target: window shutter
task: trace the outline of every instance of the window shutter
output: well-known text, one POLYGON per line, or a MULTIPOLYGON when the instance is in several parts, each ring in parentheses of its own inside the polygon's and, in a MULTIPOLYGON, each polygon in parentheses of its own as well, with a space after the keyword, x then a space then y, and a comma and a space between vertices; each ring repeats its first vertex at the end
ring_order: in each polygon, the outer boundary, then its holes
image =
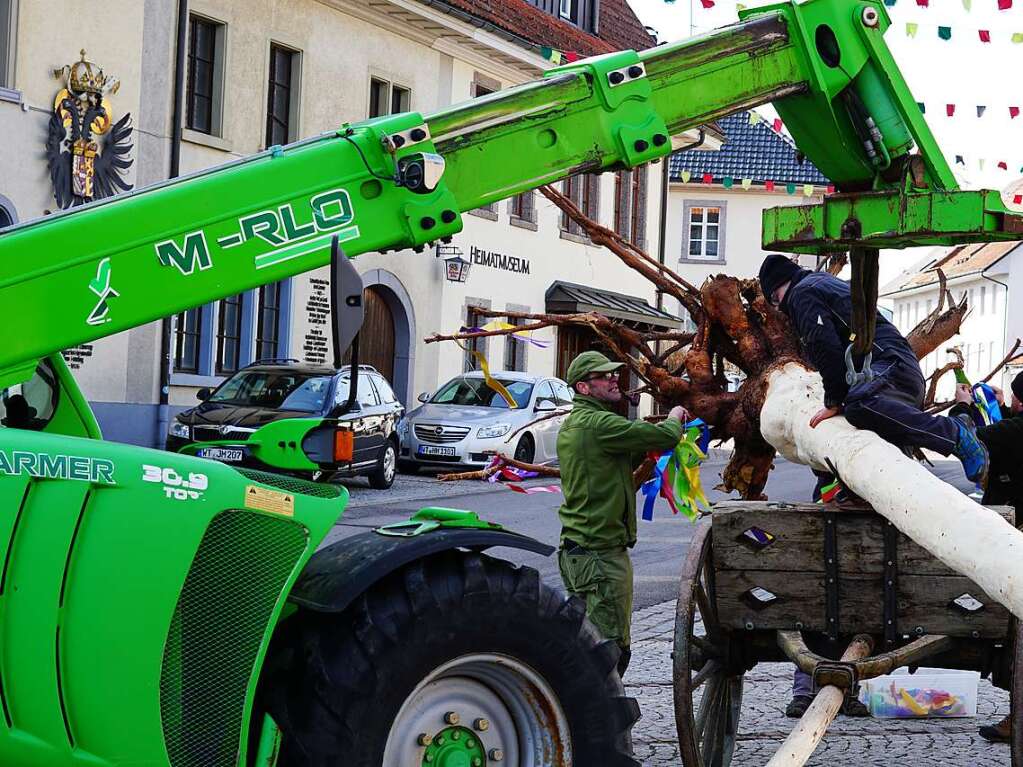
POLYGON ((637 194, 634 202, 637 209, 631 220, 635 221, 636 231, 631 233, 631 240, 640 250, 646 250, 648 183, 647 165, 643 165, 633 170, 633 174, 637 174, 637 194))

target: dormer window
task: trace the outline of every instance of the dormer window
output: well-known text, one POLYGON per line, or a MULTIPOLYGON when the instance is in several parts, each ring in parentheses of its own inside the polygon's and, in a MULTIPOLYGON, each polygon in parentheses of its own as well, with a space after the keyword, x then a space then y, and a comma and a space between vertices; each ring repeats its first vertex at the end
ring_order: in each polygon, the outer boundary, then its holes
POLYGON ((526 0, 531 4, 551 15, 576 26, 592 34, 598 34, 599 0, 526 0))

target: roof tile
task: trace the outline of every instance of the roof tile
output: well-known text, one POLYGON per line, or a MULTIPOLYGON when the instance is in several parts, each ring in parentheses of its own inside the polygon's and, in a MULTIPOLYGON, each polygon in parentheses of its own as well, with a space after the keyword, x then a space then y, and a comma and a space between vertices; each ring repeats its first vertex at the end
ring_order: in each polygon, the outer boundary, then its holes
POLYGON ((798 162, 796 145, 789 138, 774 131, 768 122, 763 120, 751 125, 748 110, 719 119, 718 125, 727 138, 725 143, 719 151, 691 149, 677 152, 670 157, 670 176, 673 181, 680 181, 682 171, 688 171, 697 178, 709 173, 717 184, 725 177, 730 177, 736 181, 749 178, 758 183, 770 180, 779 183, 827 185, 830 181, 808 160, 798 162))

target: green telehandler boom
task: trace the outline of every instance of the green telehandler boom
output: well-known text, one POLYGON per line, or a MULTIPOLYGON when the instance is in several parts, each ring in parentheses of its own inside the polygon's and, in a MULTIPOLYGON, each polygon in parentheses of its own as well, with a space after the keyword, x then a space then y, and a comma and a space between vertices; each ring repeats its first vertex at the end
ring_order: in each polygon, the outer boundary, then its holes
MULTIPOLYGON (((641 52, 623 51, 553 69, 541 80, 423 115, 412 113, 374 119, 216 168, 9 229, 0 236, 0 305, 10 317, 0 355, 4 415, 0 438, 0 765, 22 767, 142 765, 181 767, 289 764, 404 767, 411 765, 635 765, 628 733, 638 713, 614 671, 618 651, 584 620, 581 607, 543 584, 536 573, 481 553, 497 545, 551 554, 550 547, 453 510, 424 509, 407 525, 373 531, 316 550, 347 504, 345 488, 232 467, 201 459, 101 441, 97 423, 60 354, 61 350, 330 263, 333 240, 346 255, 416 248, 459 233, 463 212, 577 173, 631 167, 669 155, 672 135, 738 110, 772 101, 801 149, 838 187, 822 204, 766 212, 764 246, 803 253, 1019 238, 1023 219, 1005 209, 996 191, 960 191, 882 38, 890 19, 875 0, 811 0, 744 11, 739 23, 704 36, 641 52)), ((261 444, 263 462, 289 470, 331 467, 337 459, 336 420, 297 418, 261 444)))

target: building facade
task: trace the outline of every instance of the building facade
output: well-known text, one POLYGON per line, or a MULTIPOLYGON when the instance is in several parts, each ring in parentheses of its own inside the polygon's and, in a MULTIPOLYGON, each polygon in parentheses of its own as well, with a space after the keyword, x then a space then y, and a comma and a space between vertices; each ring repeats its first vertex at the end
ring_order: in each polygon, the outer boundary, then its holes
MULTIPOLYGON (((947 287, 956 302, 967 296, 970 310, 962 324, 960 333, 919 362, 926 377, 953 359, 946 350, 957 346, 963 355, 966 376, 975 383, 988 375, 1010 351, 1016 339, 1023 336, 1023 304, 1017 296, 1023 295, 1023 250, 1017 241, 937 249, 912 271, 901 276, 882 289, 883 297, 893 301, 893 321, 903 334, 907 334, 929 315, 939 302, 939 268, 946 275, 947 287)), ((950 401, 954 393, 955 379, 950 373, 940 379, 936 392, 936 401, 950 401)), ((1006 368, 991 381, 1005 390, 1023 365, 1016 363, 1006 368)))
MULTIPOLYGON (((176 166, 182 176, 376 115, 411 110, 427 114, 442 107, 540 77, 556 51, 583 56, 654 44, 624 0, 510 0, 496 5, 457 0, 391 0, 370 4, 347 0, 188 0, 182 54, 178 54, 178 0, 109 0, 102 14, 81 14, 72 0, 0 0, 0 126, 8 138, 0 148, 0 168, 18 170, 0 176, 0 224, 35 218, 57 209, 45 151, 60 83, 53 70, 83 59, 121 81, 117 89, 106 94, 114 121, 131 114, 130 164, 119 176, 137 188, 165 180, 176 166), (175 108, 175 87, 180 78, 182 100, 175 108)), ((467 282, 449 282, 437 251, 362 254, 354 260, 365 282, 367 317, 361 360, 379 368, 405 405, 475 363, 454 343, 425 344, 424 337, 485 323, 474 308, 540 313, 574 284, 597 291, 597 307, 614 314, 616 301, 628 303, 627 319, 664 328, 678 325, 669 314, 655 310, 652 286, 590 241, 539 193, 528 193, 464 215, 465 228, 452 242, 472 264, 467 282)), ((172 409, 193 405, 198 388, 212 386, 256 359, 285 358, 330 363, 329 278, 325 268, 182 313, 174 320, 169 377, 161 375, 162 323, 157 322, 65 352, 109 439, 159 446, 163 435, 157 412, 164 381, 172 409)), ((622 172, 572 178, 562 186, 589 214, 654 253, 659 247, 661 174, 658 165, 622 172)), ((553 331, 536 334, 541 346, 500 338, 475 342, 494 367, 563 374, 567 355, 588 341, 553 331)), ((102 152, 110 151, 110 136, 97 139, 102 152)))
MULTIPOLYGON (((755 112, 740 112, 721 119, 715 126, 722 135, 723 143, 718 151, 707 151, 702 143, 674 154, 671 158, 665 238, 665 261, 697 287, 710 276, 724 273, 741 278, 756 277, 761 263, 768 252, 761 247, 762 215, 767 208, 820 203, 830 183, 812 163, 800 160, 796 148, 789 138, 777 132, 755 112)), ((816 266, 815 257, 800 256, 800 263, 810 269, 816 266)), ((673 312, 683 311, 675 304, 665 308, 673 312)))

